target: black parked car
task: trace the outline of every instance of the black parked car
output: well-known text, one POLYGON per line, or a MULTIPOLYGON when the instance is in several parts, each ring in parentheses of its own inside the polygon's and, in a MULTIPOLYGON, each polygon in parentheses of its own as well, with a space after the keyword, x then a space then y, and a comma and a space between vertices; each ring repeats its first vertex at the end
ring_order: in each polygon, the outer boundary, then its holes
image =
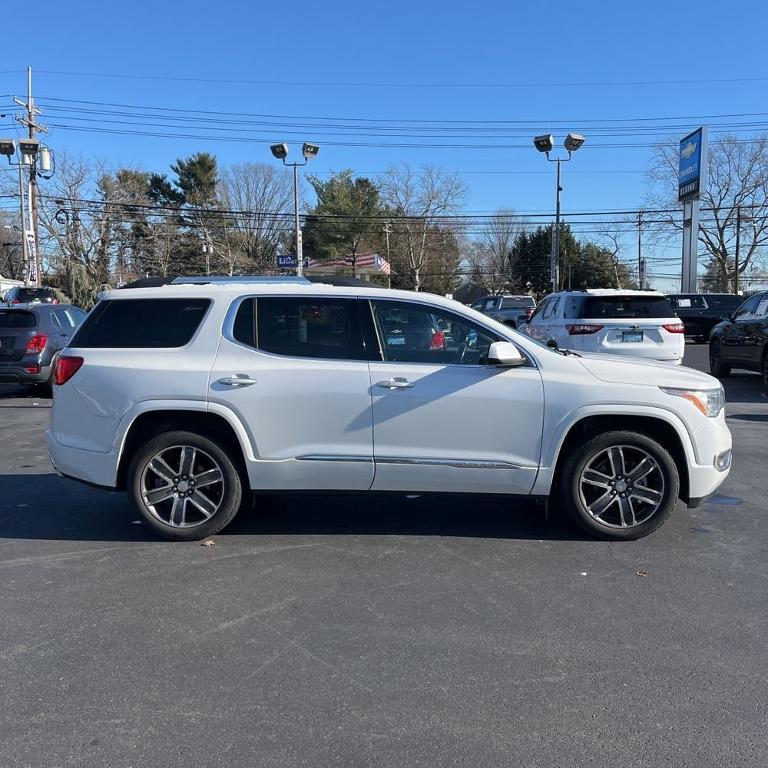
POLYGON ((18 384, 33 383, 46 394, 51 394, 52 360, 55 353, 67 345, 73 334, 87 314, 73 305, 63 304, 37 303, 5 307, 0 305, 0 383, 13 383, 18 384))
POLYGON ((39 303, 58 304, 59 302, 53 289, 45 287, 25 287, 20 286, 13 287, 7 292, 4 300, 5 303, 14 305, 41 302, 39 303))
POLYGON ((710 367, 712 375, 722 378, 730 375, 732 368, 739 368, 761 373, 764 385, 768 388, 768 291, 756 294, 748 299, 726 320, 715 326, 712 332, 710 343, 710 367))
POLYGON ((670 302, 676 314, 681 320, 685 327, 685 335, 699 342, 705 342, 709 339, 712 328, 720 322, 725 315, 729 315, 737 309, 743 302, 743 297, 732 294, 681 294, 668 295, 670 302))

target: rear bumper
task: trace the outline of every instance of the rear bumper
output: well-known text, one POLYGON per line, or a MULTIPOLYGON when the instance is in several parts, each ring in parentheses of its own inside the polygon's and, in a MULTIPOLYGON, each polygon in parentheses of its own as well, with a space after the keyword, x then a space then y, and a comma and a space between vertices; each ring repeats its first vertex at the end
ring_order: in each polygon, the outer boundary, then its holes
POLYGON ((104 488, 116 488, 118 458, 116 453, 112 451, 105 453, 67 446, 57 441, 49 429, 46 436, 49 457, 56 472, 66 477, 104 488))
POLYGON ((0 383, 5 384, 9 384, 44 383, 49 381, 51 376, 51 365, 40 366, 38 373, 31 373, 24 369, 32 364, 28 363, 24 364, 20 362, 11 364, 0 364, 0 383))

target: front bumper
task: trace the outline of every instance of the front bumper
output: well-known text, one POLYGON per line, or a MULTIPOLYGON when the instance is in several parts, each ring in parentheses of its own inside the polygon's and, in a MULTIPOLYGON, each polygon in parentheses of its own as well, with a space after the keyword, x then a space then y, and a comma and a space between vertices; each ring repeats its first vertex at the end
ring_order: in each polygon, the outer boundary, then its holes
POLYGON ((716 491, 729 475, 731 466, 730 460, 726 469, 720 469, 716 466, 717 458, 732 450, 732 440, 730 431, 726 425, 724 411, 717 418, 704 420, 693 432, 696 460, 690 463, 688 468, 689 480, 688 502, 690 506, 696 506, 716 491))

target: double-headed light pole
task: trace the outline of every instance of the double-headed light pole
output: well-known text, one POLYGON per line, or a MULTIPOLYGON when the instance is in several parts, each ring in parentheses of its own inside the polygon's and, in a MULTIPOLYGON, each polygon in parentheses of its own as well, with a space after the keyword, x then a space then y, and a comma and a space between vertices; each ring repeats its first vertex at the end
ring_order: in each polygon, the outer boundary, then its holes
POLYGON ((289 150, 289 146, 285 143, 270 145, 270 149, 274 157, 282 161, 285 166, 293 168, 294 202, 295 233, 297 266, 297 276, 303 275, 303 258, 302 235, 299 216, 299 199, 298 168, 307 164, 309 160, 317 156, 319 152, 319 146, 305 142, 302 147, 302 153, 305 160, 300 163, 296 162, 290 163, 286 160, 289 150))
POLYGON ((561 181, 561 162, 566 162, 572 160, 572 154, 582 146, 586 140, 584 136, 570 132, 564 140, 564 146, 568 153, 568 158, 551 158, 550 154, 554 148, 554 138, 551 134, 536 136, 533 141, 537 150, 546 155, 548 161, 557 163, 556 208, 556 216, 551 259, 551 276, 553 292, 557 292, 559 285, 559 248, 560 226, 560 194, 562 190, 561 181))

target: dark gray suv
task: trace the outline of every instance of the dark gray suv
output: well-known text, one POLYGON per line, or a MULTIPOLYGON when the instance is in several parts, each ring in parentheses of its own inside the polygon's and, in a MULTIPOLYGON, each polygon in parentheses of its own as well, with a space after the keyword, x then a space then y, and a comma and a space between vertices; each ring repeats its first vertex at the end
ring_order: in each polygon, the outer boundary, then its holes
POLYGON ((0 383, 34 384, 46 394, 51 391, 52 359, 57 351, 67 346, 74 332, 86 316, 84 311, 72 305, 36 303, 25 305, 0 306, 0 383))

